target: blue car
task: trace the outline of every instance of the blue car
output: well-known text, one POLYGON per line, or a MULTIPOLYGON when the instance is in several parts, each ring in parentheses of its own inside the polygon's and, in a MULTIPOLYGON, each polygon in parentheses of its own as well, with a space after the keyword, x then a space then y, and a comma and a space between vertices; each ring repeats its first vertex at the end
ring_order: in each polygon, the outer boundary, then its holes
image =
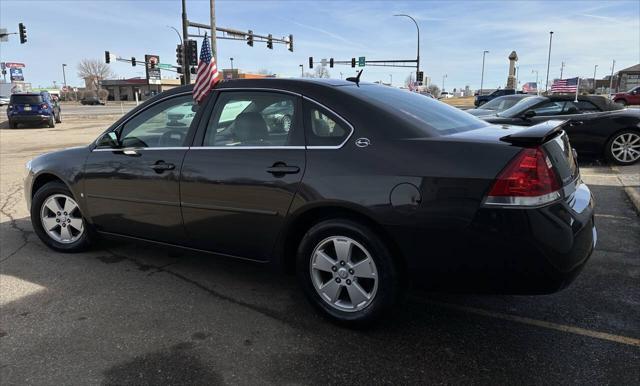
POLYGON ((11 95, 7 110, 7 114, 10 128, 17 128, 19 124, 40 124, 45 123, 50 127, 55 127, 55 123, 61 123, 61 110, 58 102, 52 99, 51 95, 47 92, 41 92, 39 93, 21 93, 11 95))

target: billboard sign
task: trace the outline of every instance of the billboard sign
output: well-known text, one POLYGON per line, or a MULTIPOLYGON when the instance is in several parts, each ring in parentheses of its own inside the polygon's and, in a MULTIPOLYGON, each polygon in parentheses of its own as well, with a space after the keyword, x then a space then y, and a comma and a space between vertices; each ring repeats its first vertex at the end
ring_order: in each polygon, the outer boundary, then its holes
POLYGON ((24 63, 6 62, 4 64, 6 68, 19 68, 17 69, 25 68, 25 64, 24 63))
POLYGON ((151 55, 147 54, 145 57, 146 76, 149 84, 161 84, 161 71, 159 67, 160 61, 159 56, 155 55, 151 55))
POLYGON ((24 81, 24 77, 21 68, 16 68, 10 67, 10 77, 11 81, 24 81))

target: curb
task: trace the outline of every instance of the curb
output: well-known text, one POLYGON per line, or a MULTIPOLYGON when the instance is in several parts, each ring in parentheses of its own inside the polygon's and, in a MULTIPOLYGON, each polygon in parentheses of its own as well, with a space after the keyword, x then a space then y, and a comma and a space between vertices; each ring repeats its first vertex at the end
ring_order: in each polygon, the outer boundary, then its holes
POLYGON ((637 214, 640 215, 640 187, 625 187, 624 189, 627 195, 635 208, 637 214))

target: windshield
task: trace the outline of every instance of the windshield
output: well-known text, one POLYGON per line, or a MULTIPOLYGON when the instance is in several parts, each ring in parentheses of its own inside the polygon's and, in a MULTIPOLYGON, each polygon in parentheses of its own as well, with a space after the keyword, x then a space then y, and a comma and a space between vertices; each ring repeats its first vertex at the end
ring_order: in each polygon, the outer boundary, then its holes
POLYGON ((354 88, 350 90, 369 101, 374 103, 380 108, 392 112, 408 121, 413 127, 418 129, 417 135, 428 137, 436 135, 448 135, 489 126, 486 122, 447 104, 417 93, 385 86, 369 85, 361 85, 359 89, 354 88))
POLYGON ((513 106, 502 112, 496 115, 503 117, 512 118, 519 116, 528 109, 546 100, 546 98, 537 96, 531 96, 533 97, 528 97, 521 100, 513 106))
POLYGON ((15 104, 38 104, 42 102, 42 97, 39 95, 17 95, 13 94, 11 98, 11 102, 15 104))
POLYGON ((524 98, 508 97, 499 97, 488 102, 482 105, 479 109, 496 111, 500 112, 505 110, 513 106, 524 98))

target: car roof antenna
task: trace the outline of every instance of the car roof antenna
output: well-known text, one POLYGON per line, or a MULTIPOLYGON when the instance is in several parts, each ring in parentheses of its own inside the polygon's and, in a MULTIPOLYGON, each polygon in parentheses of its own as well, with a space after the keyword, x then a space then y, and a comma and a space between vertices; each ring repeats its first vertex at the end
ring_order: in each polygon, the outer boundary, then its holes
POLYGON ((346 78, 346 82, 347 81, 355 82, 358 87, 359 87, 359 85, 360 77, 363 71, 363 69, 361 69, 358 73, 356 77, 350 77, 346 78))

